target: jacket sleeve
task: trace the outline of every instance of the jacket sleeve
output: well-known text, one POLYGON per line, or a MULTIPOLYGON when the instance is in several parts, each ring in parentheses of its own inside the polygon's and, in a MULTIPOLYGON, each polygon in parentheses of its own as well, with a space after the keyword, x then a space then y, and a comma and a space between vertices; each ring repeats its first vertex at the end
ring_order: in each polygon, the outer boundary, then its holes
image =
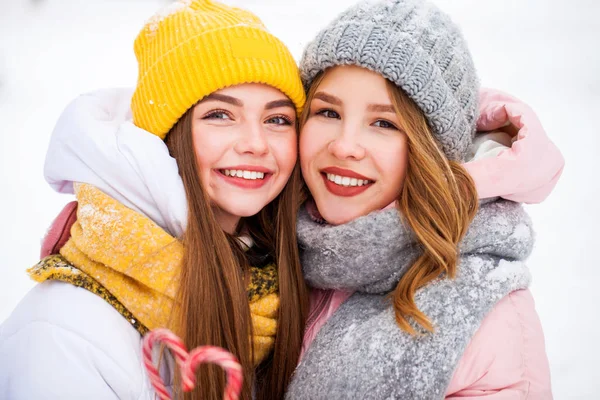
POLYGON ((540 321, 535 310, 534 302, 529 290, 519 290, 502 299, 484 320, 481 326, 472 339, 459 363, 446 394, 446 399, 477 400, 552 400, 549 366, 545 350, 544 338, 540 321))
POLYGON ((480 96, 480 114, 477 124, 478 133, 492 132, 500 129, 508 132, 512 138, 512 145, 492 157, 481 158, 465 163, 465 167, 475 182, 480 198, 500 197, 517 202, 530 203, 538 203, 544 200, 552 191, 561 175, 564 165, 564 159, 560 151, 547 135, 535 112, 526 104, 507 94, 493 89, 482 89, 480 96))

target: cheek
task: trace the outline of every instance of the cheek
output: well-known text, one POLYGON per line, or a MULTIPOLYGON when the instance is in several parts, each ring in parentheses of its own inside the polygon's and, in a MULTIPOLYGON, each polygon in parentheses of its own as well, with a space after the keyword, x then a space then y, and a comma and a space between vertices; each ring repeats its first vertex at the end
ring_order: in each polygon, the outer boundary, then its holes
POLYGON ((195 128, 193 131, 193 141, 196 160, 199 170, 199 172, 204 188, 207 189, 207 183, 212 169, 220 158, 226 146, 221 137, 209 127, 202 127, 202 129, 195 128))
POLYGON ((304 166, 309 164, 315 160, 319 152, 323 147, 325 141, 323 135, 319 135, 319 129, 317 124, 309 120, 302 130, 299 143, 299 150, 301 165, 304 166))
POLYGON ((207 159, 218 159, 227 149, 231 147, 232 136, 236 132, 233 130, 226 131, 209 125, 204 125, 200 126, 199 124, 193 127, 192 133, 195 152, 198 158, 207 159))
POLYGON ((386 150, 381 150, 373 154, 379 154, 374 159, 385 187, 383 189, 386 193, 390 193, 395 195, 399 194, 404 182, 407 170, 408 162, 408 152, 407 141, 405 137, 401 137, 396 139, 393 143, 389 142, 381 145, 386 150))
POLYGON ((297 153, 298 149, 297 140, 297 134, 293 133, 287 133, 279 137, 271 139, 269 144, 281 172, 290 174, 297 160, 297 153))

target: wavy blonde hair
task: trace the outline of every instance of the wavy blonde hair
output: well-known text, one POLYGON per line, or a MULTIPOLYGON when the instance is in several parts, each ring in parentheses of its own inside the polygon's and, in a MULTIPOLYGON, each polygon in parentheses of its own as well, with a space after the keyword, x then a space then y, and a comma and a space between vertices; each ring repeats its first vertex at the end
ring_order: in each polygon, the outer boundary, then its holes
MULTIPOLYGON (((401 329, 413 335, 417 334, 419 327, 429 332, 433 332, 433 326, 426 315, 418 309, 414 299, 416 291, 438 278, 446 278, 453 279, 456 275, 459 259, 459 245, 477 211, 478 205, 478 197, 473 180, 459 162, 448 159, 434 136, 425 116, 419 107, 396 85, 387 81, 388 92, 394 108, 400 122, 400 129, 405 132, 408 138, 408 168, 404 183, 398 198, 398 206, 406 222, 415 233, 423 252, 404 275, 390 296, 395 310, 396 321, 401 329)), ((320 73, 314 80, 308 92, 306 105, 300 120, 301 129, 309 118, 310 105, 326 73, 320 73)))

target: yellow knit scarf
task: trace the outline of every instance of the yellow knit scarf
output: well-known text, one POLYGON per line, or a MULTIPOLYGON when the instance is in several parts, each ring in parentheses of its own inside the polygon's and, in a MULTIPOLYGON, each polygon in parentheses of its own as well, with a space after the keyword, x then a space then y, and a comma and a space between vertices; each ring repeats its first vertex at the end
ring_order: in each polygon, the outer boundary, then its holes
MULTIPOLYGON (((41 262, 28 271, 32 278, 39 282, 49 279, 59 279, 74 283, 81 282, 81 274, 90 278, 85 282, 97 282, 102 291, 92 290, 108 301, 113 296, 126 310, 117 310, 134 324, 138 323, 149 329, 167 326, 174 303, 183 252, 182 243, 170 235, 148 218, 126 207, 94 187, 86 184, 76 184, 75 189, 78 202, 77 220, 71 229, 71 237, 59 252, 70 265, 58 262, 41 262)), ((277 279, 277 270, 273 264, 263 268, 251 268, 251 281, 248 288, 251 315, 254 329, 253 343, 256 365, 266 358, 274 346, 279 302, 277 279)))

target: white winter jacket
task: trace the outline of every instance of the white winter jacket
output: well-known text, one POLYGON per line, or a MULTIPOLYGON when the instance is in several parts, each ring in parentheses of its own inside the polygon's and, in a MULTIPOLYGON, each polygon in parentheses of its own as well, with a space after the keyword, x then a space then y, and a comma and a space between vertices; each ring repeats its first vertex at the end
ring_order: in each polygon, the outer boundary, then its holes
MULTIPOLYGON (((111 399, 132 400, 154 398, 141 358, 141 336, 123 316, 96 294, 63 282, 47 281, 35 286, 0 327, 0 399, 111 399)), ((81 182, 91 184, 128 207, 147 216, 172 235, 181 237, 187 217, 185 193, 175 160, 170 155, 163 141, 133 125, 130 120, 131 89, 107 89, 80 96, 67 106, 58 121, 51 138, 45 165, 45 178, 54 189, 62 193, 73 193, 73 182, 81 182)))
POLYGON ((56 281, 47 281, 35 286, 18 305, 12 314, 0 327, 0 399, 13 400, 52 399, 92 399, 149 400, 155 397, 142 363, 140 334, 110 305, 94 293, 67 283, 56 281))

